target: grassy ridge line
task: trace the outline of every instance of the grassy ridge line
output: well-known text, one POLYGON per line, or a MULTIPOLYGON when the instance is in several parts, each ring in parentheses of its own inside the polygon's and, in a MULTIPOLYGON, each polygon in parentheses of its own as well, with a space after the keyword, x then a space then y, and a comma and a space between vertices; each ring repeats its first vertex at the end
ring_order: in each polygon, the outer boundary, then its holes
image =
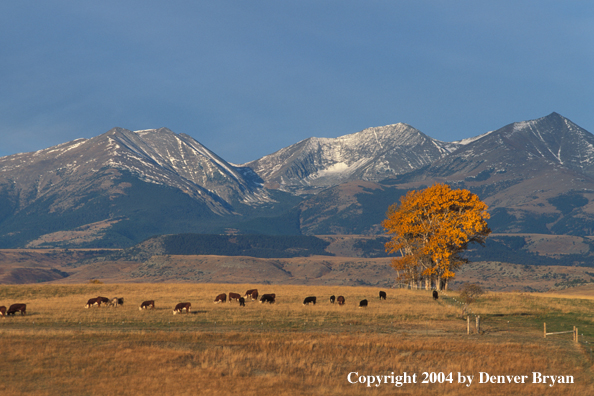
MULTIPOLYGON (((590 299, 547 298, 517 293, 490 293, 473 305, 473 311, 483 317, 484 335, 466 335, 466 321, 458 317, 460 311, 440 301, 435 302, 425 291, 389 290, 386 302, 377 300, 378 288, 351 287, 206 284, 111 284, 62 286, 38 285, 0 287, 0 306, 22 301, 28 304, 28 316, 0 319, 2 347, 0 395, 82 395, 245 394, 250 395, 369 394, 369 388, 348 384, 346 377, 350 371, 376 375, 403 372, 461 372, 478 377, 478 373, 528 375, 535 370, 547 375, 574 374, 576 385, 554 387, 555 394, 593 394, 592 363, 582 349, 572 343, 570 336, 542 339, 542 321, 558 317, 559 325, 572 324, 571 320, 581 318, 581 327, 592 326, 594 301, 590 299), (232 291, 242 293, 253 287, 278 294, 278 303, 272 305, 247 302, 244 309, 236 303, 212 304, 217 293, 232 291), (119 308, 83 309, 87 299, 98 295, 125 297, 125 305, 119 308), (179 301, 191 301, 193 314, 172 315, 172 307, 179 301), (156 299, 157 310, 139 312, 140 301, 156 299), (341 308, 328 302, 330 294, 346 296, 347 304, 341 308), (302 306, 303 298, 310 295, 318 296, 318 305, 302 306), (358 300, 366 297, 371 305, 366 309, 357 308, 358 300)), ((410 385, 405 392, 436 394, 543 394, 543 385, 485 384, 467 387, 446 383, 410 385)), ((395 394, 393 385, 374 389, 374 394, 395 394)))

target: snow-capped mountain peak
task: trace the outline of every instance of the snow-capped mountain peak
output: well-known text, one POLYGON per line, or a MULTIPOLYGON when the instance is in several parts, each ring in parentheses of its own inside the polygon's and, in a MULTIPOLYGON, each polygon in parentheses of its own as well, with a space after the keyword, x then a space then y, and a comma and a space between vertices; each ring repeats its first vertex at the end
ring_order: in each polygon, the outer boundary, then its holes
POLYGON ((251 168, 267 182, 267 186, 302 193, 356 179, 371 181, 378 181, 399 174, 405 173, 426 165, 450 153, 458 147, 459 143, 445 143, 429 137, 407 124, 399 123, 380 127, 368 128, 359 132, 334 138, 319 138, 313 137, 302 141, 244 165, 251 168))

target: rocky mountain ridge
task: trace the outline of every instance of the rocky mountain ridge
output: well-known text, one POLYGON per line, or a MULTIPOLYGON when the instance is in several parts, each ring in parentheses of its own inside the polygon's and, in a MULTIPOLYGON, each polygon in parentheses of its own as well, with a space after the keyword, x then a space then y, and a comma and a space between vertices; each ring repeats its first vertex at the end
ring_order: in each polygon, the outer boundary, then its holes
MULTIPOLYGON (((92 139, 79 139, 32 153, 24 153, 0 158, 1 179, 3 183, 10 182, 21 188, 20 195, 29 197, 33 193, 35 199, 76 184, 92 175, 107 169, 125 170, 146 182, 170 186, 179 190, 204 203, 215 213, 229 213, 231 202, 235 200, 248 203, 261 200, 268 201, 265 190, 261 188, 262 181, 251 169, 233 166, 186 134, 176 134, 165 128, 137 131, 133 132, 122 128, 113 129, 92 139)), ((21 205, 28 204, 21 200, 21 205)))
POLYGON ((115 128, 92 139, 79 139, 32 153, 17 154, 0 158, 0 247, 37 246, 65 246, 76 237, 78 245, 128 246, 156 234, 192 232, 216 233, 345 234, 378 234, 386 208, 408 190, 442 182, 474 191, 491 207, 492 219, 490 226, 500 232, 527 232, 588 235, 594 231, 594 135, 556 113, 534 120, 514 123, 476 137, 449 143, 435 140, 405 123, 367 129, 337 138, 309 138, 245 165, 232 165, 187 135, 175 133, 165 128, 137 131, 115 128))

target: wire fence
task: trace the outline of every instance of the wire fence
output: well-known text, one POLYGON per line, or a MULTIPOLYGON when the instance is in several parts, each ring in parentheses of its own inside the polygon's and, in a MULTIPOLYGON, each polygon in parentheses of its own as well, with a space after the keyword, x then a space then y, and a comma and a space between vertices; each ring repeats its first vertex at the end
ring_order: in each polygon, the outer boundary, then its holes
MULTIPOLYGON (((477 320, 478 314, 474 313, 469 305, 455 296, 449 294, 447 290, 440 290, 438 299, 448 305, 462 310, 462 315, 466 315, 467 317, 474 316, 477 324, 476 332, 480 332, 480 321, 477 320)), ((573 341, 577 343, 589 359, 590 363, 594 363, 594 338, 580 333, 579 334, 579 328, 576 329, 573 341)), ((425 291, 428 289, 419 287, 415 288, 406 283, 396 282, 392 288, 399 288, 413 290, 425 291)), ((544 327, 544 336, 546 339, 546 335, 557 335, 573 333, 575 331, 560 331, 551 333, 547 333, 546 325, 543 321, 544 327)), ((431 287, 429 291, 437 291, 436 287, 431 287)))

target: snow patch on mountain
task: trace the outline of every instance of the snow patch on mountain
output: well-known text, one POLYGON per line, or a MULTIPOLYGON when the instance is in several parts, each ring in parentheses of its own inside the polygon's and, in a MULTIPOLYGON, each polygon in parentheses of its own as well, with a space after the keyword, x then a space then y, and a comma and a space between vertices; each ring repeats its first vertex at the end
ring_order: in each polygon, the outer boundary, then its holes
POLYGON ((483 134, 479 135, 478 136, 464 139, 453 142, 454 143, 458 145, 464 146, 474 142, 483 138, 496 131, 490 131, 483 134))

